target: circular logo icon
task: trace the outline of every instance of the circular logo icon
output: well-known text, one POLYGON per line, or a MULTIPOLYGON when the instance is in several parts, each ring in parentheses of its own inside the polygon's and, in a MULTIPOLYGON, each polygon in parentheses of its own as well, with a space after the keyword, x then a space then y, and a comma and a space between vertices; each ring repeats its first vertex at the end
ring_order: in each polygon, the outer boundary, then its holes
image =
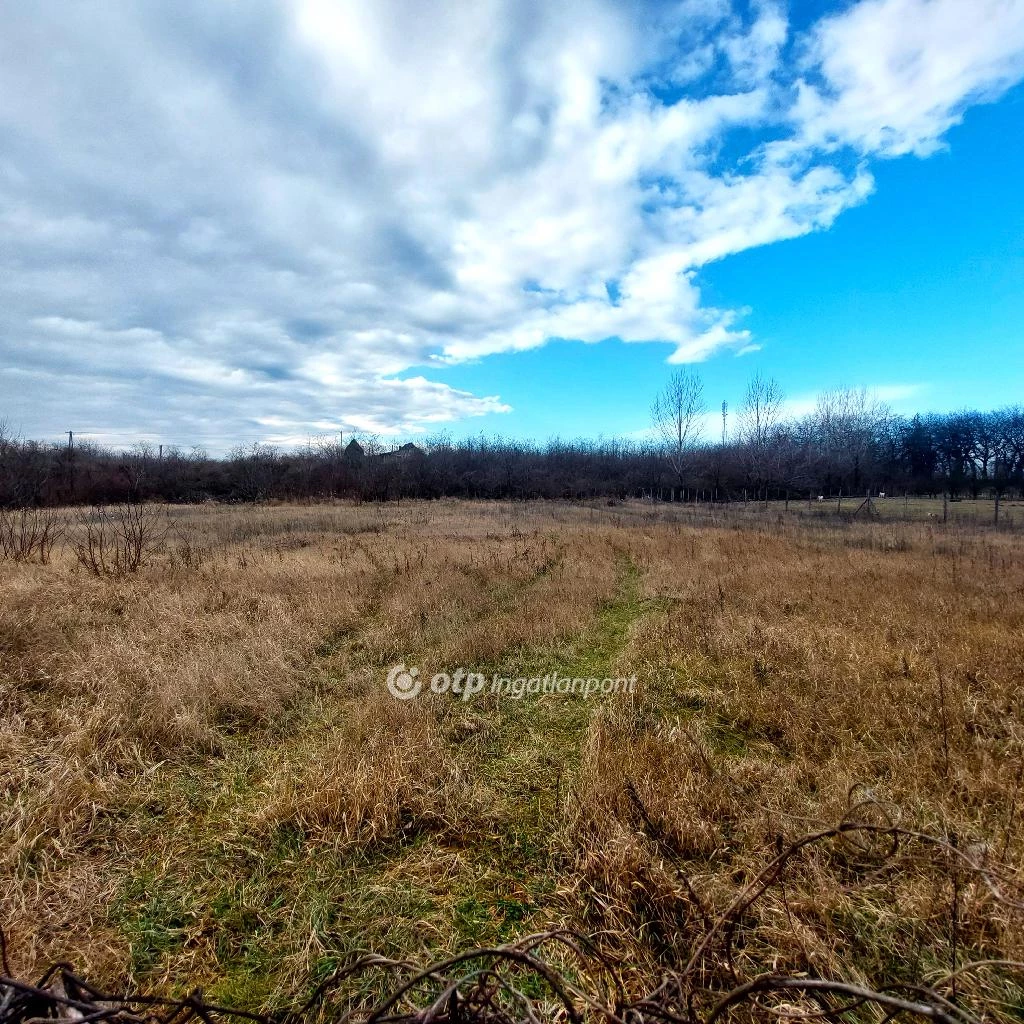
POLYGON ((418 668, 412 667, 407 669, 405 663, 400 663, 392 668, 388 673, 386 679, 386 685, 391 694, 399 699, 405 700, 414 698, 419 694, 422 688, 422 681, 418 678, 419 672, 418 668))

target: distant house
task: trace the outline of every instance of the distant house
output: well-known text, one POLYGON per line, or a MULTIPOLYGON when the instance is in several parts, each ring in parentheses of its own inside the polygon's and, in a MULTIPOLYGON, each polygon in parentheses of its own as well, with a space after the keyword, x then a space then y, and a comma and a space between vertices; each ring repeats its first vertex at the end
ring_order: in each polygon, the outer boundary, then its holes
POLYGON ((364 458, 364 451, 361 445, 354 439, 344 448, 344 460, 350 463, 361 463, 364 458))
POLYGON ((398 449, 388 452, 382 453, 378 456, 382 461, 391 462, 404 462, 416 458, 421 457, 425 454, 423 450, 411 442, 402 445, 398 449))

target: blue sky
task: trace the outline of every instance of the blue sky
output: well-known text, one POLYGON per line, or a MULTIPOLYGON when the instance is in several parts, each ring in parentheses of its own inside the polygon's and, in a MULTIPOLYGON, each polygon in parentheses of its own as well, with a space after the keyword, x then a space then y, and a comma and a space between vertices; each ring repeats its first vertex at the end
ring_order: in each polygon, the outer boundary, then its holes
MULTIPOLYGON (((1024 88, 1017 86, 998 103, 973 108, 945 135, 946 149, 924 160, 908 155, 873 167, 875 191, 867 202, 843 214, 830 229, 733 255, 702 269, 699 279, 704 297, 716 307, 750 309, 742 320, 761 350, 740 356, 726 352, 698 364, 709 406, 717 410, 723 400, 737 409, 750 375, 757 371, 778 378, 797 413, 821 390, 842 387, 872 387, 898 412, 1000 407, 1024 402, 1024 88)), ((665 364, 666 346, 558 342, 528 353, 500 356, 448 370, 438 378, 466 390, 496 389, 514 408, 500 423, 509 434, 539 438, 642 433, 649 428, 649 402, 672 369, 665 364)), ((470 420, 452 434, 472 434, 480 427, 470 420)))
POLYGON ((677 0, 482 0, 470 7, 456 0, 256 0, 246 5, 190 0, 169 7, 158 0, 42 0, 5 9, 0 37, 0 420, 31 437, 56 437, 68 429, 106 443, 200 444, 216 451, 257 439, 289 445, 340 431, 397 438, 486 432, 533 438, 644 434, 652 396, 676 366, 697 365, 711 406, 736 405, 755 370, 779 378, 797 414, 823 389, 866 386, 901 412, 1023 402, 1024 218, 1019 191, 1024 154, 1024 0, 677 0))

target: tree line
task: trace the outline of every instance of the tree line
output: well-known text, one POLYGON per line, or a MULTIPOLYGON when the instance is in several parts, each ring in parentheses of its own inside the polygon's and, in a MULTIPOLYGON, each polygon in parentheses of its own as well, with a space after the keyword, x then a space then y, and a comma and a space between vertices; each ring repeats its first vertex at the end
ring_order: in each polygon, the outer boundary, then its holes
POLYGON ((343 445, 339 437, 286 450, 257 442, 214 458, 202 450, 138 444, 124 451, 72 439, 63 444, 26 440, 0 427, 0 505, 7 508, 151 501, 171 502, 352 499, 389 500, 404 498, 620 498, 650 496, 663 499, 728 501, 811 496, 861 496, 875 493, 965 496, 1024 496, 1024 408, 1016 406, 989 412, 965 411, 899 416, 864 390, 831 391, 820 396, 813 411, 799 416, 787 415, 783 392, 776 381, 755 375, 739 408, 707 410, 699 377, 689 369, 673 375, 652 405, 652 429, 648 438, 533 442, 484 436, 455 440, 443 435, 395 450, 373 436, 343 445))

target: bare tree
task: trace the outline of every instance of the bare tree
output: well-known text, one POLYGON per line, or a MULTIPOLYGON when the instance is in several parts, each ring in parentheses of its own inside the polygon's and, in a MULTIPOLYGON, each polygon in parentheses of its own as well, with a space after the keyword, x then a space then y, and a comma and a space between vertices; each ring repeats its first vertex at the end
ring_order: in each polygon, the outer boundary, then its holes
POLYGON ((54 463, 52 446, 22 438, 10 432, 5 421, 0 423, 0 505, 17 508, 38 506, 44 502, 49 482, 53 475, 54 463))
POLYGON ((763 485, 766 499, 770 469, 769 460, 772 444, 781 423, 784 393, 778 382, 773 378, 764 378, 759 371, 749 380, 739 423, 739 437, 748 461, 749 472, 758 491, 763 485))
POLYGON ((249 446, 239 445, 232 449, 228 456, 228 461, 233 473, 238 494, 245 500, 259 501, 267 497, 273 492, 275 483, 279 475, 280 461, 278 452, 273 446, 255 441, 249 446))
POLYGON ((137 502, 143 499, 157 463, 157 457, 150 442, 139 442, 123 453, 121 463, 118 468, 127 485, 129 500, 137 502))
POLYGON ((702 383, 698 374, 689 368, 675 372, 653 402, 651 410, 652 421, 657 435, 664 446, 665 452, 680 485, 691 462, 695 451, 701 445, 702 419, 705 412, 702 383))
POLYGON ((852 494, 860 494, 881 437, 891 417, 888 407, 864 388, 826 391, 818 396, 816 407, 808 420, 825 477, 828 484, 846 485, 852 494))

